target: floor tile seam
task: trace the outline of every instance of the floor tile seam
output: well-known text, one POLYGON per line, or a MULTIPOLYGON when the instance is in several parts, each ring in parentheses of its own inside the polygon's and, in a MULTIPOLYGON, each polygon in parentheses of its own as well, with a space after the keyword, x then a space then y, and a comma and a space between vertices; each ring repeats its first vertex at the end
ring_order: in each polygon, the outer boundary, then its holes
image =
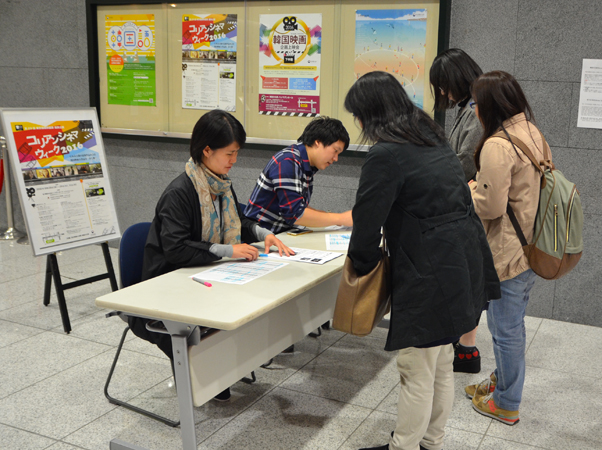
POLYGON ((72 369, 101 355, 108 351, 108 349, 97 354, 87 358, 71 366, 65 368, 45 377, 40 379, 11 393, 4 397, 0 397, 0 401, 6 400, 12 396, 24 391, 24 390, 32 388, 37 385, 43 382, 53 378, 61 375, 65 372, 72 369))
MULTIPOLYGON (((397 389, 398 384, 397 382, 385 396, 381 402, 376 406, 375 410, 382 411, 378 409, 387 398, 393 391, 397 389)), ((383 412, 385 412, 384 410, 383 412)))
MULTIPOLYGON (((40 332, 29 336, 25 337, 22 339, 15 341, 3 346, 0 346, 0 350, 6 349, 8 347, 14 344, 20 343, 29 338, 38 336, 49 330, 47 330, 37 329, 41 331, 40 332)), ((36 327, 32 327, 30 328, 34 328, 38 329, 36 327)), ((23 324, 18 324, 21 325, 23 324)))
POLYGON ((381 413, 390 415, 396 417, 396 415, 389 413, 385 411, 381 411, 373 410, 373 411, 369 413, 347 437, 341 444, 337 449, 339 449, 343 447, 350 439, 353 434, 357 431, 358 431, 360 427, 364 424, 375 411, 381 413))
MULTIPOLYGON (((551 450, 550 449, 549 447, 540 447, 542 446, 532 444, 531 441, 526 441, 524 442, 511 439, 504 438, 497 436, 491 435, 487 435, 487 434, 483 437, 485 438, 490 438, 497 439, 508 442, 521 445, 526 445, 535 449, 547 450, 551 450)), ((487 431, 488 433, 489 431, 489 427, 487 431)), ((493 418, 492 420, 492 425, 493 423, 493 418)))
MULTIPOLYGON (((197 436, 197 447, 204 442, 214 435, 237 418, 243 413, 250 409, 250 408, 256 404, 274 390, 275 390, 277 386, 273 386, 265 392, 252 402, 233 416, 228 421, 218 428, 212 433, 208 435, 205 439, 199 440, 197 436)), ((201 424, 202 420, 195 423, 195 430, 197 425, 201 424)))
POLYGON ((39 274, 43 272, 36 272, 38 271, 32 273, 28 273, 24 275, 15 277, 16 278, 10 278, 6 280, 4 280, 1 284, 9 282, 13 282, 32 276, 39 274))
MULTIPOLYGON (((343 404, 361 408, 372 411, 376 411, 376 408, 372 408, 367 406, 355 404, 356 403, 351 403, 340 400, 335 399, 321 396, 316 394, 298 390, 290 387, 280 386, 278 388, 293 392, 311 396, 312 397, 323 399, 330 401, 332 401, 343 404)), ((382 412, 387 413, 386 411, 377 411, 382 412)))
MULTIPOLYGON (((284 382, 288 380, 297 373, 300 369, 292 369, 291 367, 292 372, 287 376, 272 387, 277 387, 282 385, 284 382)), ((275 369, 277 368, 270 369, 270 367, 269 366, 264 368, 260 366, 257 370, 260 374, 259 369, 262 369, 268 371, 275 371, 280 370, 282 369, 275 369)), ((285 366, 282 370, 286 370, 287 369, 285 366)), ((259 380, 259 375, 258 378, 259 380)))
MULTIPOLYGON (((121 405, 116 405, 109 403, 111 407, 110 409, 89 422, 82 425, 78 428, 70 432, 66 435, 60 438, 60 442, 79 448, 83 448, 85 450, 90 450, 73 443, 68 441, 67 439, 84 428, 88 426, 111 413, 121 407, 121 408, 125 410, 127 409, 120 406, 121 405)), ((130 411, 134 413, 134 411, 130 411)))
POLYGON ((563 370, 548 368, 550 367, 542 367, 537 365, 529 364, 526 361, 525 366, 526 368, 537 369, 553 372, 559 374, 577 376, 588 378, 592 378, 596 380, 602 377, 598 371, 597 375, 586 374, 581 370, 573 372, 563 370))
POLYGON ((490 419, 489 423, 482 436, 478 446, 476 450, 480 450, 486 437, 487 437, 487 433, 489 430, 493 421, 493 419, 490 419))
POLYGON ((50 449, 53 446, 59 443, 60 443, 68 445, 77 449, 86 450, 90 450, 83 447, 82 447, 78 445, 63 441, 64 440, 58 440, 58 441, 43 449, 44 450, 50 449))
POLYGON ((543 317, 536 329, 526 349, 525 350, 525 357, 531 347, 545 319, 543 317))
POLYGON ((458 426, 452 426, 447 424, 446 423, 445 428, 448 428, 466 433, 474 434, 475 435, 480 436, 484 436, 485 432, 481 433, 481 432, 472 431, 457 427, 458 426))
POLYGON ((49 439, 54 441, 49 447, 58 443, 59 441, 58 439, 47 436, 39 433, 22 428, 9 424, 0 421, 0 425, 6 426, 6 427, 21 431, 30 434, 49 439))
MULTIPOLYGON (((342 336, 331 344, 327 346, 321 351, 314 355, 311 359, 294 371, 291 375, 292 376, 303 369, 305 367, 316 359, 326 351, 331 348, 345 336, 346 335, 342 336)), ((315 338, 319 340, 319 336, 315 338)), ((289 378, 291 377, 287 377, 287 379, 289 378)))
MULTIPOLYGON (((18 325, 36 329, 41 330, 41 332, 50 331, 50 329, 42 328, 38 326, 25 324, 11 320, 7 318, 4 318, 0 317, 0 321, 4 321, 10 323, 18 325)), ((37 300, 33 300, 30 302, 24 303, 20 305, 3 310, 0 310, 0 315, 5 312, 17 307, 36 301, 37 300)), ((42 333, 37 333, 40 334, 42 333)))

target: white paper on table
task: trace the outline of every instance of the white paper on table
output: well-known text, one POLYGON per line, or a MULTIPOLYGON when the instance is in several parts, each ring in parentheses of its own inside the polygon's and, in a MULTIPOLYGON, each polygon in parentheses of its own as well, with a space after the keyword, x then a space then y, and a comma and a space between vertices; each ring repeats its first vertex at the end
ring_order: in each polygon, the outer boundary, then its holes
POLYGON ((351 231, 346 233, 328 234, 325 235, 326 245, 327 250, 347 251, 350 243, 351 231))
POLYGON ((241 285, 257 279, 287 265, 287 263, 283 263, 272 261, 267 261, 265 258, 250 262, 237 262, 222 264, 211 268, 205 271, 197 273, 190 278, 195 277, 205 281, 215 281, 224 283, 241 285))
POLYGON ((267 257, 269 259, 275 259, 287 261, 304 262, 304 263, 317 264, 321 265, 342 255, 341 253, 327 252, 323 251, 289 247, 295 252, 295 255, 289 256, 281 256, 276 252, 269 253, 267 257))

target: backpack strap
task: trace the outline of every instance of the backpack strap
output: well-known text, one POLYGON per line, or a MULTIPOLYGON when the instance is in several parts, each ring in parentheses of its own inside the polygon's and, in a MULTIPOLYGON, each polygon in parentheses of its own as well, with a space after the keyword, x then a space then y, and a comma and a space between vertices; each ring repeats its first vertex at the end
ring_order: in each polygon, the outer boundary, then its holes
MULTIPOLYGON (((510 141, 515 149, 517 145, 521 150, 529 159, 535 167, 540 173, 542 175, 544 174, 544 170, 541 167, 541 163, 537 161, 533 154, 525 143, 517 137, 509 134, 506 130, 497 132, 490 137, 499 137, 510 141)), ((544 139, 544 149, 547 145, 544 139)))
POLYGON ((508 202, 506 211, 518 237, 521 244, 524 247, 528 245, 527 241, 517 219, 509 202, 508 202))

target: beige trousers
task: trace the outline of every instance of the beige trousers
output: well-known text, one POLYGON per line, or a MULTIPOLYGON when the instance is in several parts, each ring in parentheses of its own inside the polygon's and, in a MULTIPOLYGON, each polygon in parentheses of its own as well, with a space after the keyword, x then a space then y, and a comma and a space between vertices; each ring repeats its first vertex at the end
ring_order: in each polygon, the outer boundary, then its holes
POLYGON ((429 450, 441 450, 443 446, 444 428, 451 411, 454 397, 453 360, 454 354, 452 344, 428 348, 418 348, 412 347, 400 350, 397 359, 397 365, 401 380, 401 387, 398 405, 398 416, 394 435, 391 440, 389 446, 390 450, 419 450, 420 445, 429 450))

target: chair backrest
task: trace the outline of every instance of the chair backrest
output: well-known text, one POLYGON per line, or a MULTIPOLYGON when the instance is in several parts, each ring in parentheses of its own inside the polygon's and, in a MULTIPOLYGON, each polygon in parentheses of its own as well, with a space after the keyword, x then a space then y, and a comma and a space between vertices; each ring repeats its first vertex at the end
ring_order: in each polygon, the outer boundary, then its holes
POLYGON ((151 224, 150 222, 142 222, 129 226, 122 236, 119 249, 119 257, 120 275, 122 287, 128 287, 141 281, 144 250, 145 245, 151 224))

